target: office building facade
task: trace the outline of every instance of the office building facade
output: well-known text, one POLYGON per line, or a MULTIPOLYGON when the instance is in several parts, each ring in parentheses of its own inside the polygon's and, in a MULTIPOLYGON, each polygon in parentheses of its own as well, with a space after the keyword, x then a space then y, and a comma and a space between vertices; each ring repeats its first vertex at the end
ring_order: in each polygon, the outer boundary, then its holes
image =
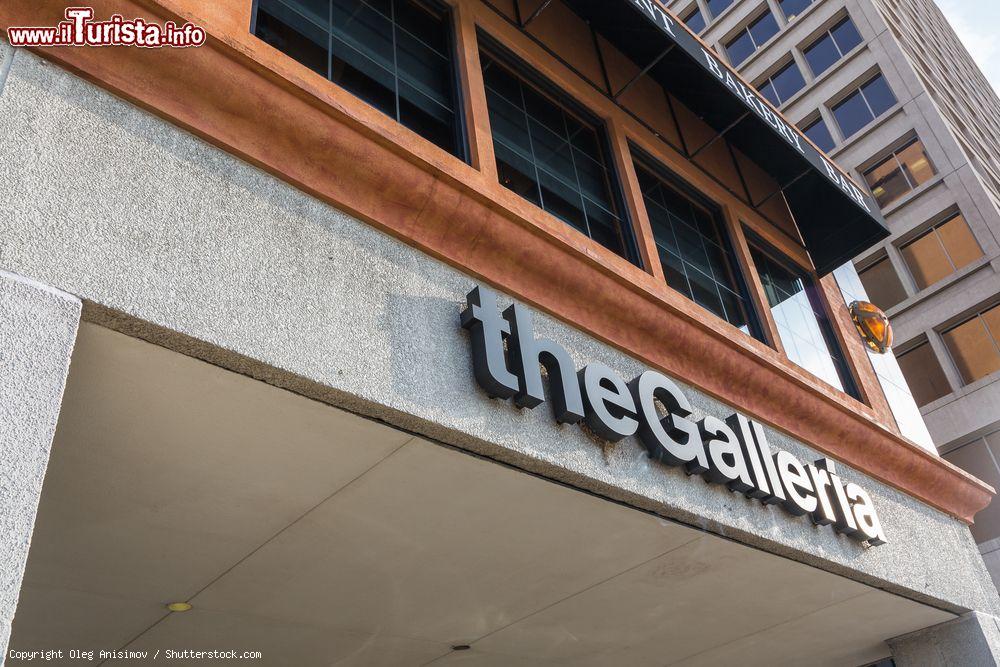
MULTIPOLYGON (((907 386, 901 386, 886 373, 889 395, 912 392, 934 444, 945 458, 995 485, 1000 481, 1000 308, 1000 244, 1000 141, 1000 100, 933 0, 734 0, 676 0, 669 8, 687 21, 825 151, 872 191, 893 234, 854 259, 867 296, 887 312, 895 330, 895 353, 907 386)), ((973 530, 996 581, 1000 576, 1000 506, 981 514, 973 530)))

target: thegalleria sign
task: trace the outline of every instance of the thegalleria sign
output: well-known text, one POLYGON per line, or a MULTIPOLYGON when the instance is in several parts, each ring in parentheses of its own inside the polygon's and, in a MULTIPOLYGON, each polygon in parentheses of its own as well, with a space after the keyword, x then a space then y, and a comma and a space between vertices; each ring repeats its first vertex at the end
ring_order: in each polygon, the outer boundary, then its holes
POLYGON ((869 493, 855 483, 844 483, 836 473, 833 462, 826 459, 804 464, 788 452, 771 449, 761 425, 736 412, 725 420, 710 416, 695 420, 689 401, 671 378, 649 369, 627 383, 608 366, 594 361, 578 371, 566 350, 554 341, 534 338, 531 312, 517 303, 500 313, 495 292, 478 286, 467 295, 467 306, 460 321, 471 337, 475 377, 482 388, 493 398, 512 399, 518 407, 533 409, 545 402, 541 365, 547 372, 551 407, 557 422, 571 424, 585 422, 597 436, 614 442, 637 434, 652 457, 670 466, 683 466, 687 471, 767 504, 779 504, 794 516, 809 515, 816 524, 832 525, 837 531, 875 546, 887 542, 869 493))

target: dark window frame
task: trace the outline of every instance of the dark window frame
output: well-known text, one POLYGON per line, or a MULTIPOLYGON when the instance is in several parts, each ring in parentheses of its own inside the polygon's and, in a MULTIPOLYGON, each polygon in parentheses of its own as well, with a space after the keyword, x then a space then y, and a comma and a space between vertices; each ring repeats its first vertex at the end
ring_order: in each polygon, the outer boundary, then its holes
MULTIPOLYGON (((605 245, 589 233, 556 213, 512 190, 527 201, 589 238, 596 243, 640 268, 645 269, 639 247, 635 227, 635 221, 631 218, 627 204, 623 178, 614 159, 607 124, 571 95, 550 81, 493 37, 480 28, 477 32, 478 50, 482 61, 484 56, 499 65, 533 92, 560 109, 579 123, 591 127, 597 135, 600 150, 604 159, 601 165, 606 172, 609 182, 609 196, 615 210, 611 212, 617 219, 623 247, 623 254, 605 245)), ((537 173, 538 163, 532 158, 537 173)), ((585 220, 589 230, 589 220, 585 220)))
MULTIPOLYGON (((410 127, 401 120, 401 101, 399 91, 399 79, 398 62, 395 66, 396 71, 391 73, 395 81, 395 115, 387 112, 331 78, 334 55, 333 48, 334 33, 332 27, 333 0, 328 0, 328 25, 324 28, 290 4, 287 0, 273 0, 307 21, 314 27, 327 33, 326 58, 327 62, 326 73, 317 72, 330 83, 347 92, 363 103, 374 108, 445 152, 468 164, 471 160, 471 149, 465 112, 466 98, 459 68, 459 52, 454 17, 454 9, 442 0, 389 0, 394 15, 397 2, 408 2, 415 5, 422 5, 429 10, 440 14, 442 23, 446 28, 444 36, 444 53, 425 43, 419 37, 397 23, 395 17, 388 17, 393 27, 393 42, 394 58, 399 58, 396 49, 396 33, 401 30, 448 60, 452 118, 451 131, 454 150, 446 149, 429 137, 410 127)), ((261 0, 253 0, 251 8, 250 34, 266 42, 257 34, 261 0)), ((282 51, 288 57, 311 69, 309 65, 282 51)))
MULTIPOLYGON (((657 180, 662 188, 666 188, 687 201, 695 212, 702 212, 710 221, 718 241, 713 241, 724 253, 725 266, 730 282, 728 286, 715 279, 714 267, 710 267, 712 275, 704 274, 740 299, 746 316, 747 335, 767 344, 763 317, 750 293, 750 282, 737 256, 731 230, 720 207, 653 156, 636 145, 629 143, 630 155, 637 172, 641 169, 657 180)), ((692 295, 667 281, 668 286, 682 294, 692 302, 735 327, 728 317, 698 303, 692 295)), ((648 212, 647 196, 640 186, 639 196, 648 212)), ((682 260, 682 264, 691 264, 680 251, 680 244, 678 240, 678 252, 674 253, 682 260)), ((690 279, 684 265, 684 276, 690 285, 690 279)), ((660 246, 653 229, 653 243, 660 246)))
POLYGON ((861 176, 872 195, 881 208, 889 206, 925 183, 930 182, 938 173, 937 169, 918 135, 914 135, 894 148, 890 150, 881 158, 861 172, 861 176), (893 198, 881 204, 874 192, 874 185, 868 179, 870 174, 890 161, 896 161, 897 168, 893 173, 901 173, 910 189, 893 198), (899 158, 899 154, 919 142, 932 173, 932 177, 922 183, 915 183, 905 165, 899 158))
POLYGON ((806 88, 806 83, 798 64, 794 58, 790 58, 787 62, 776 69, 769 75, 762 79, 759 84, 755 86, 760 93, 773 103, 775 107, 779 107, 793 98, 800 92, 806 88), (778 88, 774 83, 776 78, 794 68, 802 85, 792 92, 783 100, 778 93, 778 88), (774 94, 774 100, 764 92, 769 84, 774 94))
POLYGON ((878 70, 855 87, 851 88, 849 92, 832 105, 830 109, 845 139, 849 139, 868 127, 876 120, 882 116, 899 103, 895 93, 892 89, 881 70, 878 70), (836 112, 855 97, 859 97, 863 102, 870 115, 869 119, 852 132, 848 133, 845 129, 843 123, 836 112), (894 102, 881 112, 876 113, 864 89, 872 84, 878 79, 882 80, 890 94, 892 95, 894 102))
MULTIPOLYGON (((752 259, 753 270, 763 286, 764 282, 755 255, 759 255, 800 280, 813 313, 816 317, 819 329, 841 383, 843 393, 863 403, 860 386, 855 370, 836 334, 832 308, 819 287, 818 280, 812 271, 805 269, 772 245, 751 229, 743 226, 752 259)), ((792 363, 800 367, 821 381, 827 382, 810 369, 803 366, 792 360, 786 352, 785 357, 792 363)), ((773 307, 765 293, 765 302, 773 312, 773 307)), ((768 317, 775 317, 771 312, 768 317)))
POLYGON ((765 3, 763 12, 756 16, 745 24, 738 30, 732 34, 730 38, 725 42, 725 48, 727 56, 734 67, 738 67, 744 63, 754 54, 781 32, 781 28, 769 6, 765 3), (736 61, 732 56, 731 46, 744 36, 749 37, 750 41, 754 48, 740 60, 736 61), (762 22, 769 17, 774 22, 776 30, 760 43, 758 43, 754 35, 753 28, 762 22))
POLYGON ((814 77, 818 77, 825 73, 860 46, 864 44, 864 40, 849 14, 846 14, 842 19, 831 25, 813 39, 809 44, 802 48, 802 53, 814 77), (840 57, 818 72, 808 54, 828 37, 840 57), (839 43, 834 31, 849 22, 854 31, 859 37, 859 41, 847 50, 839 43))

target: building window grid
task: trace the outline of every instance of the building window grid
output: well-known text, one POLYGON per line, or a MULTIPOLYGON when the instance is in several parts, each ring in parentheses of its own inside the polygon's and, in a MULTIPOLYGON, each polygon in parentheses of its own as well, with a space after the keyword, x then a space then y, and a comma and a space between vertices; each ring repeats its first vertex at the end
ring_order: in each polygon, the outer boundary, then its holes
POLYGON ((841 131, 845 138, 852 136, 880 116, 897 103, 896 99, 880 71, 873 76, 838 103, 832 107, 832 111, 840 126, 841 131), (839 112, 858 99, 862 100, 868 115, 864 122, 847 125, 846 120, 839 112), (880 85, 885 88, 884 94, 890 103, 874 105, 869 98, 873 96, 867 92, 880 85))
POLYGON ((818 76, 826 71, 864 41, 861 37, 849 16, 846 16, 803 49, 803 54, 809 65, 814 76, 818 76), (826 61, 818 59, 821 54, 820 49, 827 44, 831 45, 837 56, 826 61))
POLYGON ((1000 371, 1000 304, 995 304, 948 328, 941 334, 947 349, 965 384, 969 384, 1000 371), (990 342, 980 341, 988 346, 984 348, 977 345, 975 350, 967 350, 962 347, 962 335, 966 334, 971 337, 976 335, 977 329, 981 338, 988 338, 990 342), (971 356, 976 353, 981 354, 982 358, 976 359, 971 356), (972 364, 978 361, 983 365, 977 367, 972 364), (995 320, 992 327, 987 318, 995 320), (992 349, 993 355, 987 354, 992 349))
MULTIPOLYGON (((756 337, 761 338, 752 310, 749 305, 748 298, 735 292, 730 288, 726 286, 724 279, 720 283, 720 278, 716 276, 714 272, 710 266, 708 272, 701 270, 687 262, 682 261, 681 265, 684 271, 684 278, 690 286, 691 278, 687 271, 695 271, 699 274, 710 280, 715 284, 720 295, 725 294, 728 300, 723 303, 731 304, 739 304, 739 309, 745 313, 745 317, 734 317, 728 312, 730 305, 724 305, 722 312, 717 314, 731 322, 735 321, 746 320, 745 325, 733 324, 745 332, 756 337)), ((774 16, 771 12, 767 11, 750 24, 744 29, 746 33, 753 41, 755 49, 768 39, 774 34, 766 34, 762 37, 754 32, 752 29, 770 18, 773 23, 774 16)), ((406 30, 398 25, 397 27, 393 22, 394 27, 392 38, 393 54, 393 66, 397 69, 394 79, 396 97, 397 121, 399 117, 398 109, 399 107, 399 82, 400 76, 398 71, 397 34, 397 30, 406 30)), ((540 167, 534 149, 534 140, 529 134, 529 147, 531 151, 531 158, 536 171, 536 184, 539 184, 539 191, 538 196, 540 201, 543 202, 544 194, 538 178, 539 171, 547 171, 540 167)), ((624 237, 624 231, 627 226, 616 213, 609 211, 605 207, 604 212, 610 214, 617 221, 621 228, 619 231, 623 236, 622 240, 623 244, 623 250, 628 252, 629 245, 624 237)), ((838 376, 845 371, 839 366, 844 363, 843 360, 836 356, 833 351, 828 349, 831 359, 837 367, 838 376)), ((332 49, 333 38, 332 27, 329 33, 330 45, 327 51, 328 63, 332 63, 333 56, 332 49)), ((579 183, 579 171, 576 164, 576 157, 572 155, 573 151, 570 151, 570 158, 573 165, 574 173, 579 183)), ((583 231, 593 238, 593 232, 590 225, 589 219, 585 215, 585 227, 583 231)), ((592 201, 581 191, 580 194, 582 203, 586 212, 586 203, 597 204, 592 201)), ((657 240, 656 244, 659 251, 674 254, 662 243, 657 240)), ((844 388, 844 385, 853 386, 848 378, 845 383, 842 378, 841 383, 831 382, 840 388, 844 388)), ((363 53, 359 53, 359 55, 371 61, 374 65, 387 69, 363 53)), ((508 146, 500 139, 494 136, 494 140, 503 145, 509 150, 516 150, 514 147, 508 146)), ((291 8, 286 0, 270 0, 273 2, 291 8)), ((378 12, 391 21, 394 21, 394 11, 387 15, 382 12, 378 12)), ((703 235, 699 233, 701 240, 703 250, 708 251, 706 243, 703 235)), ((373 10, 369 2, 362 0, 358 4, 373 10)), ((675 230, 671 229, 671 233, 675 244, 679 244, 675 230)), ((440 52, 429 45, 424 45, 433 50, 442 57, 447 58, 447 55, 440 52)), ((393 0, 387 4, 391 7, 395 7, 396 2, 403 2, 409 0, 393 0)), ((567 142, 571 142, 572 138, 572 134, 566 127, 567 137, 567 142)), ((310 17, 303 16, 303 18, 318 26, 317 22, 310 17)), ((494 60, 484 54, 484 70, 486 66, 485 62, 494 60)), ((525 109, 524 112, 526 122, 530 122, 531 118, 525 109)), ((687 228, 691 228, 690 223, 677 219, 687 228)), ((419 42, 424 43, 419 38, 407 32, 408 35, 419 42)), ((333 64, 328 64, 327 69, 327 74, 328 78, 333 64)), ((652 205, 657 206, 666 211, 660 204, 652 201, 652 205)), ((824 347, 828 347, 829 341, 825 340, 825 333, 823 337, 825 343, 824 347)), ((815 316, 824 318, 825 323, 825 316, 821 314, 817 314, 813 311, 815 316)), ((793 60, 786 68, 796 66, 793 60)), ((558 176, 545 172, 550 176, 558 179, 558 176)), ((523 89, 522 91, 522 108, 524 108, 523 89)), ((729 276, 734 279, 738 276, 742 278, 739 274, 729 276)), ((605 172, 608 172, 608 168, 601 165, 605 172)), ((733 271, 733 266, 728 266, 728 270, 733 271)), ((296 13, 302 16, 302 11, 296 11, 296 13)), ((607 173, 609 180, 611 179, 611 174, 607 173)), ((817 341, 808 341, 813 345, 817 341)), ((501 94, 494 90, 493 92, 499 95, 501 94)), ((817 122, 822 123, 822 117, 817 122)), ((337 2, 340 0, 332 0, 332 2, 337 2)), ((812 289, 810 286, 804 289, 812 289)), ((717 247, 719 244, 712 244, 717 247)), ((568 113, 564 108, 564 113, 568 113)), ((832 380, 828 377, 824 379, 832 380)), ((513 102, 505 99, 507 102, 513 102)), ((565 182, 564 185, 570 185, 565 182)), ((613 185, 609 182, 609 186, 613 185)))
POLYGON ((978 258, 970 255, 977 254, 982 257, 982 250, 961 213, 957 213, 934 225, 900 247, 900 252, 918 288, 923 289, 954 273, 968 265, 978 258), (937 276, 925 275, 926 271, 918 271, 914 265, 915 261, 910 255, 910 250, 915 248, 916 244, 927 241, 932 236, 937 243, 934 247, 940 250, 940 254, 947 262, 946 271, 939 271, 937 276), (942 231, 946 226, 962 225, 958 228, 967 234, 966 243, 967 257, 957 259, 954 254, 963 248, 950 248, 942 237, 942 231))
MULTIPOLYGON (((499 131, 497 103, 488 104, 495 147, 511 152, 510 159, 530 160, 531 174, 524 174, 533 181, 534 191, 533 196, 519 191, 509 183, 503 181, 505 170, 503 151, 497 150, 497 160, 502 184, 621 256, 638 263, 630 226, 616 211, 615 191, 617 184, 601 150, 600 128, 570 112, 564 105, 557 102, 526 82, 519 74, 503 65, 486 53, 481 53, 482 65, 487 83, 487 94, 499 99, 522 116, 526 147, 518 147, 515 140, 507 140, 499 131), (547 132, 555 137, 569 157, 574 183, 570 183, 539 157, 536 147, 539 132, 547 132), (533 117, 530 113, 526 93, 526 86, 534 97, 539 98, 557 110, 561 117, 563 136, 558 136, 550 125, 533 117), (577 159, 590 159, 603 177, 605 204, 595 200, 594 193, 589 196, 577 159), (577 198, 582 219, 574 219, 554 203, 560 195, 545 185, 546 177, 572 192, 577 198), (503 75, 512 79, 517 85, 518 100, 509 100, 509 95, 489 83, 489 70, 494 67, 499 68, 503 75), (587 129, 594 133, 599 160, 579 153, 576 138, 587 129), (611 218, 613 229, 605 229, 603 234, 595 234, 596 217, 601 213, 611 218), (569 127, 567 118, 572 118, 579 127, 573 132, 569 127), (550 201, 546 201, 546 190, 550 191, 550 201)), ((510 169, 517 171, 513 164, 510 169)))
POLYGON ((281 21, 280 17, 271 15, 283 10, 306 22, 308 26, 297 26, 283 23, 284 27, 297 33, 317 47, 325 49, 325 67, 296 58, 305 65, 444 149, 464 159, 465 143, 456 109, 458 96, 454 73, 454 59, 450 53, 451 37, 447 16, 447 7, 440 7, 434 2, 426 3, 413 0, 384 0, 380 4, 365 0, 332 0, 311 3, 316 7, 325 6, 327 15, 324 22, 302 2, 294 0, 260 0, 255 7, 254 33, 265 40, 267 31, 261 28, 261 13, 268 19, 281 21), (438 14, 438 20, 445 25, 441 49, 407 28, 396 16, 399 3, 432 14, 438 14), (349 24, 363 25, 365 12, 371 18, 383 18, 390 28, 391 68, 388 62, 379 62, 375 46, 364 43, 345 29, 349 24), (417 75, 400 66, 400 34, 425 51, 423 55, 412 57, 413 63, 431 71, 435 67, 427 63, 438 58, 439 72, 426 71, 431 77, 444 75, 447 91, 433 90, 428 81, 421 81, 417 75), (339 58, 343 63, 342 70, 351 69, 379 85, 386 86, 383 78, 392 80, 391 92, 393 99, 391 103, 372 94, 366 95, 361 82, 352 83, 335 78, 335 63, 339 58), (324 33, 325 48, 299 31, 301 27, 324 33), (345 60, 352 55, 374 69, 365 70, 345 60), (339 11, 349 17, 347 21, 335 23, 335 14, 339 11), (443 123, 449 127, 430 128, 426 121, 443 123), (428 117, 422 128, 417 117, 421 113, 428 117), (421 103, 431 105, 429 110, 421 107, 421 103), (407 91, 401 95, 401 84, 407 91), (413 108, 403 113, 406 106, 413 108))
POLYGON ((880 207, 885 207, 929 180, 937 173, 919 138, 915 137, 893 151, 887 157, 875 165, 865 170, 862 174, 872 193, 880 207), (907 188, 893 190, 885 187, 898 177, 902 177, 907 188), (916 147, 919 151, 920 156, 914 161, 905 160, 900 158, 916 147), (895 163, 896 168, 888 172, 883 169, 890 163, 895 163))
POLYGON ((736 35, 726 43, 726 51, 733 65, 737 66, 741 64, 769 40, 780 31, 773 14, 768 7, 764 12, 739 30, 736 35))
POLYGON ((805 81, 794 58, 754 87, 777 108, 782 105, 805 87, 805 81))
POLYGON ((750 304, 742 274, 737 271, 735 257, 716 217, 690 200, 657 175, 658 169, 645 167, 643 161, 633 158, 643 197, 653 230, 654 241, 670 286, 747 334, 764 340, 750 304), (701 262, 683 249, 694 245, 693 254, 701 253, 701 262), (709 285, 715 293, 706 295, 709 285), (687 211, 676 210, 683 206, 687 211))

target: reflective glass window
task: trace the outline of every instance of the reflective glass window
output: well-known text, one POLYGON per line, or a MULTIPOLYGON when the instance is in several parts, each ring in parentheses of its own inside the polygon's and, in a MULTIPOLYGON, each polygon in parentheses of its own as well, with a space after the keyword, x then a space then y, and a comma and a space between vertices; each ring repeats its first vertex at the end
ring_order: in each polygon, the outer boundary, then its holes
POLYGON ((918 406, 924 406, 950 393, 951 389, 943 370, 932 348, 926 341, 897 356, 897 360, 909 387, 912 395, 918 406))
POLYGON ((443 6, 410 0, 259 0, 254 25, 257 36, 449 152, 464 158, 464 146, 456 113, 457 103, 450 26, 447 11, 443 6))
POLYGON ((886 206, 933 177, 936 171, 919 139, 914 139, 903 147, 894 151, 882 161, 864 172, 864 177, 872 193, 880 207, 886 206))
POLYGON ((822 152, 828 153, 834 149, 835 143, 830 131, 822 117, 819 117, 804 129, 803 132, 822 152))
POLYGON ((958 369, 967 385, 1000 369, 1000 304, 980 313, 944 333, 943 338, 958 369))
POLYGON ((667 176, 664 169, 636 157, 636 170, 654 237, 668 285, 749 335, 762 339, 748 300, 745 284, 720 218, 720 214, 685 194, 675 181, 667 176))
POLYGON ((733 4, 734 0, 707 0, 707 5, 712 17, 717 17, 731 5, 733 4))
POLYGON ((805 86, 805 82, 796 63, 791 61, 764 81, 758 88, 763 95, 776 106, 780 106, 805 86))
POLYGON ((726 50, 733 65, 739 65, 780 30, 771 11, 766 12, 736 34, 726 45, 726 50))
POLYGON ((901 248, 901 253, 918 287, 922 289, 935 283, 983 256, 983 252, 962 215, 958 214, 948 220, 936 226, 901 248))
POLYGON ((569 224, 619 255, 635 261, 634 245, 630 229, 622 217, 617 184, 608 159, 604 132, 597 122, 571 110, 576 106, 556 93, 536 87, 510 67, 484 52, 481 56, 498 171, 501 184, 569 224))
POLYGON ((839 23, 819 36, 813 43, 806 47, 803 53, 813 72, 816 77, 828 69, 845 55, 861 43, 861 36, 848 16, 839 23))
POLYGON ((907 296, 899 277, 890 261, 886 256, 858 272, 858 273, 870 301, 882 309, 887 310, 905 300, 907 296))
POLYGON ((779 0, 780 6, 787 20, 790 20, 803 12, 812 4, 813 0, 779 0))
POLYGON ((706 26, 706 21, 700 9, 696 7, 684 20, 685 24, 695 33, 700 33, 706 26))
POLYGON ((816 287, 804 273, 792 267, 791 263, 778 261, 775 256, 752 247, 751 253, 776 324, 782 344, 789 359, 831 385, 856 397, 857 393, 843 357, 825 314, 816 287))
POLYGON ((854 91, 843 100, 834 106, 832 110, 845 137, 850 137, 881 115, 896 103, 896 99, 881 74, 878 74, 866 83, 854 91))

